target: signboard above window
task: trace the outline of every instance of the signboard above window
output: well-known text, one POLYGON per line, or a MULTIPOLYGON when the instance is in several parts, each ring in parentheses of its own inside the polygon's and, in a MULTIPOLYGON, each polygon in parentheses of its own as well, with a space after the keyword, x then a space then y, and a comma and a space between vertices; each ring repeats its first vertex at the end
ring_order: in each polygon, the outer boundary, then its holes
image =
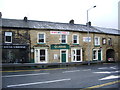
POLYGON ((64 34, 65 35, 69 35, 69 32, 61 31, 50 31, 50 34, 54 34, 59 35, 64 34))
POLYGON ((89 37, 83 37, 83 42, 91 42, 91 37, 87 38, 89 37), (89 39, 89 40, 88 41, 88 39, 89 39))

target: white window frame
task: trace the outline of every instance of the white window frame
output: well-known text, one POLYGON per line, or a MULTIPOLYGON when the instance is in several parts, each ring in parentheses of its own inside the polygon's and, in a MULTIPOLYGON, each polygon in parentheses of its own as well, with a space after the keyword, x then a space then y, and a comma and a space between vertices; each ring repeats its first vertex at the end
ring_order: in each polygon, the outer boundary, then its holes
POLYGON ((67 35, 65 35, 66 38, 64 39, 65 41, 65 43, 62 42, 63 38, 62 39, 62 35, 64 35, 63 33, 61 36, 61 42, 62 44, 66 44, 67 43, 67 39, 67 35))
POLYGON ((71 58, 72 60, 70 61, 75 62, 82 62, 83 61, 82 57, 83 59, 82 55, 82 49, 78 49, 79 48, 75 49, 71 49, 71 58), (72 59, 74 59, 74 54, 75 56, 76 57, 77 56, 76 53, 77 50, 80 50, 81 52, 80 51, 81 56, 80 54, 81 58, 80 61, 77 61, 75 57, 75 61, 72 59), (75 55, 73 52, 73 50, 75 50, 75 55))
MULTIPOLYGON (((99 49, 93 49, 93 51, 96 51, 96 58, 94 59, 93 57, 93 60, 98 60, 98 53, 99 49)), ((102 56, 103 54, 102 53, 102 49, 101 52, 101 62, 103 60, 102 56)), ((94 53, 93 54, 94 56, 94 53)))
POLYGON ((43 32, 39 32, 37 35, 37 43, 43 44, 46 43, 46 34, 43 32), (39 34, 44 34, 44 42, 39 42, 39 34))
POLYGON ((72 39, 72 43, 75 44, 79 44, 79 35, 77 34, 73 34, 72 39), (77 36, 77 43, 74 43, 74 36, 77 36))
POLYGON ((48 61, 48 49, 44 49, 40 48, 42 49, 36 48, 34 50, 35 53, 34 54, 35 63, 47 63, 48 61), (45 61, 43 62, 40 61, 40 50, 45 50, 45 61), (37 52, 36 53, 36 51, 37 51, 37 52))
POLYGON ((94 40, 94 44, 95 46, 99 46, 100 44, 100 37, 95 37, 94 40), (96 40, 97 38, 97 42, 96 40))
POLYGON ((5 32, 5 43, 12 43, 12 32, 5 32), (11 42, 7 42, 6 39, 7 36, 11 36, 11 42), (9 34, 8 35, 8 33, 9 33, 9 34))

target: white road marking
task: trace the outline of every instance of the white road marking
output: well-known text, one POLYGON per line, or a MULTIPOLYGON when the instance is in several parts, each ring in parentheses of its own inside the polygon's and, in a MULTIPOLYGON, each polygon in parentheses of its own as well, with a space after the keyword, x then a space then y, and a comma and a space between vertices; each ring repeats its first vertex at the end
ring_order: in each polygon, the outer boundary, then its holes
POLYGON ((81 70, 84 71, 90 71, 92 69, 87 69, 85 70, 81 70))
POLYGON ((98 73, 105 74, 103 73, 107 74, 110 74, 111 72, 106 71, 104 72, 92 72, 94 73, 98 73))
POLYGON ((38 73, 34 74, 29 74, 17 75, 13 75, 1 76, 4 77, 17 77, 26 76, 30 76, 39 75, 48 74, 50 73, 38 73))
POLYGON ((116 73, 120 72, 120 71, 116 71, 108 72, 110 71, 105 71, 103 72, 92 72, 95 73, 107 74, 116 73))
POLYGON ((114 67, 109 67, 112 69, 117 69, 114 67))
POLYGON ((23 86, 34 85, 39 84, 52 83, 56 82, 67 81, 72 80, 69 78, 67 79, 62 79, 50 81, 39 82, 29 83, 19 84, 13 85, 9 85, 6 87, 14 87, 23 86))
POLYGON ((108 76, 104 78, 98 79, 100 80, 104 80, 113 79, 120 78, 120 74, 119 76, 111 75, 112 76, 108 76))
POLYGON ((107 69, 109 67, 100 67, 102 68, 97 68, 100 69, 107 69))
POLYGON ((75 72, 79 72, 81 70, 74 70, 72 71, 65 71, 62 73, 66 73, 75 72))

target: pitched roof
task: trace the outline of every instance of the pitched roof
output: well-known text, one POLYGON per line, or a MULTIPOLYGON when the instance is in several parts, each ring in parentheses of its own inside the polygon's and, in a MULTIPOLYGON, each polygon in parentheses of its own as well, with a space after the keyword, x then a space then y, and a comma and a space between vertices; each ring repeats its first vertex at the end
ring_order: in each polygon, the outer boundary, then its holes
POLYGON ((22 28, 37 29, 46 29, 61 30, 72 31, 76 31, 87 32, 89 30, 90 32, 99 33, 114 34, 120 35, 120 31, 116 29, 103 28, 99 27, 92 27, 94 26, 87 27, 86 25, 78 24, 63 23, 52 22, 42 21, 28 20, 27 21, 15 19, 2 19, 2 27, 7 27, 18 28, 22 28))

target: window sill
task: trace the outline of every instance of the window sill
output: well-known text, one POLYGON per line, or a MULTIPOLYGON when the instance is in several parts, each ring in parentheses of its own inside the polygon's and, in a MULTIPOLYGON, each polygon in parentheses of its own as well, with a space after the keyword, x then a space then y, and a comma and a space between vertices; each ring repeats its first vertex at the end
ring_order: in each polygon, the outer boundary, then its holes
POLYGON ((45 43, 36 43, 39 44, 47 44, 45 43))
POLYGON ((80 45, 78 44, 72 44, 75 45, 80 45))
POLYGON ((93 45, 96 47, 100 47, 100 45, 93 45))

